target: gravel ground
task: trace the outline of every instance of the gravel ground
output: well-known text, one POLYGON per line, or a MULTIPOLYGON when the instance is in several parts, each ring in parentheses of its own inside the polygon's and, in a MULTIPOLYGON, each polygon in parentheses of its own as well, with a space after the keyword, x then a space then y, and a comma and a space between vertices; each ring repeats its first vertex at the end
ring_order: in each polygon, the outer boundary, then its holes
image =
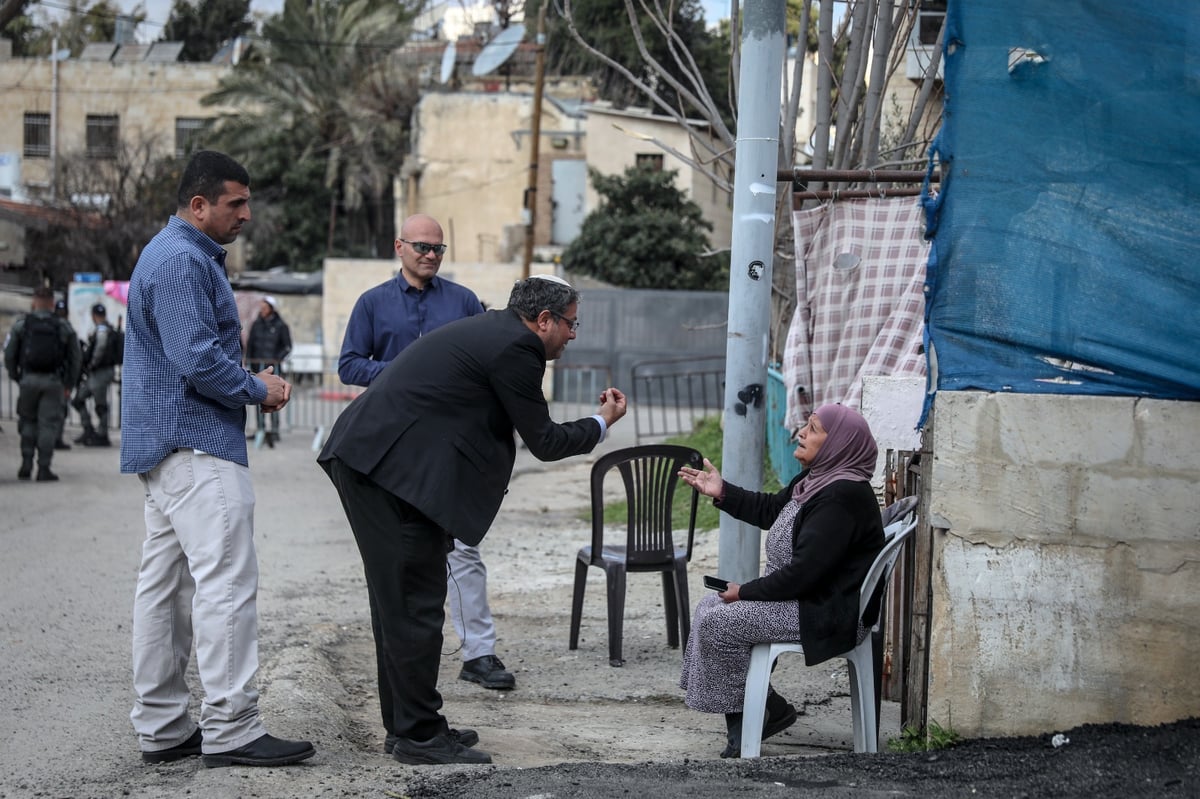
MULTIPOLYGON (((722 761, 723 720, 684 708, 678 684, 680 651, 666 647, 660 588, 656 575, 631 575, 625 622, 625 667, 608 667, 603 579, 598 568, 589 576, 579 650, 566 649, 574 552, 587 540, 587 458, 543 466, 522 456, 504 507, 484 546, 501 656, 518 677, 513 692, 488 691, 456 679, 460 660, 449 624, 441 675, 445 712, 454 726, 476 728, 494 766, 408 767, 383 755, 367 604, 359 559, 333 489, 313 460, 311 432, 293 431, 277 448, 251 452, 257 498, 256 533, 260 564, 260 704, 268 729, 276 735, 311 739, 318 755, 297 767, 205 769, 195 758, 164 766, 142 765, 130 726, 129 619, 143 527, 138 481, 117 474, 117 451, 77 448, 54 458, 59 484, 18 483, 15 425, 5 420, 0 440, 0 707, 0 797, 139 797, 143 799, 266 797, 515 798, 653 796, 669 799, 706 795, 1000 797, 1200 796, 1200 723, 1195 719, 1155 728, 1097 724, 1031 738, 973 741, 937 753, 861 755, 851 753, 849 695, 844 665, 831 663, 807 670, 796 658, 785 658, 774 679, 782 693, 804 710, 795 726, 764 743, 763 759, 722 761), (1053 734, 1064 733, 1070 742, 1053 747, 1053 734)), ((701 533, 690 570, 692 603, 701 596, 700 576, 716 567, 716 533, 701 533)), ((899 706, 885 701, 880 719, 885 740, 899 734, 899 706)), ((591 457, 631 442, 617 434, 591 457)))

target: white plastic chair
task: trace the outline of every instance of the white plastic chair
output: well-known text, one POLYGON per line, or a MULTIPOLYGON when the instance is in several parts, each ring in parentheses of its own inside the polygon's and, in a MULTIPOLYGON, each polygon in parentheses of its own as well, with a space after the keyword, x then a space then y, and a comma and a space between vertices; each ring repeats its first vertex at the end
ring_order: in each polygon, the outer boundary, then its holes
MULTIPOLYGON (((803 653, 802 645, 794 642, 759 643, 753 647, 746 679, 740 757, 745 758, 760 757, 761 738, 772 666, 780 654, 787 652, 803 653)), ((850 679, 854 745, 855 752, 878 753, 872 634, 868 634, 857 646, 842 655, 848 662, 850 679)), ((888 586, 901 547, 917 525, 915 518, 901 529, 894 529, 905 523, 903 518, 884 529, 887 542, 871 566, 860 589, 860 616, 864 612, 878 585, 888 586)), ((878 620, 872 629, 878 629, 878 620)), ((884 614, 880 606, 880 618, 884 614)))

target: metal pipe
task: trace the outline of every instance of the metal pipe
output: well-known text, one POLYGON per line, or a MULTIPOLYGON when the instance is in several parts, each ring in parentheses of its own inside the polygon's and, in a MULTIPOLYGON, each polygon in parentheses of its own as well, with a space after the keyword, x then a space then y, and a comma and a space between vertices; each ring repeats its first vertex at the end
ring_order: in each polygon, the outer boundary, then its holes
MULTIPOLYGON (((925 180, 926 172, 922 170, 877 170, 869 169, 847 170, 832 170, 796 168, 779 170, 777 177, 778 182, 797 182, 806 183, 812 181, 843 182, 884 182, 921 183, 925 180)), ((934 172, 930 177, 930 182, 940 182, 940 172, 934 172)))
POLYGON ((833 190, 827 189, 812 191, 798 191, 793 193, 793 197, 798 200, 823 200, 910 196, 916 196, 922 193, 922 188, 905 186, 905 187, 833 190))

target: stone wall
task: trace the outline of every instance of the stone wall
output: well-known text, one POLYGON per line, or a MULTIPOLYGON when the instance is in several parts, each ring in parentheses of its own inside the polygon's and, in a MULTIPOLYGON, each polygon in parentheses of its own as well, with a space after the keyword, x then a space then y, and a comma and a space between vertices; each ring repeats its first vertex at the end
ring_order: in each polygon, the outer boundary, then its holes
POLYGON ((933 534, 933 610, 930 646, 928 719, 972 737, 1039 733, 1091 722, 1153 724, 1196 715, 1200 708, 1200 685, 1192 673, 1200 645, 1200 403, 1105 397, 940 392, 933 416, 933 461, 928 496, 933 534))
MULTIPOLYGON (((214 118, 229 108, 201 106, 199 99, 215 90, 221 77, 230 73, 230 66, 202 63, 126 62, 66 60, 58 63, 57 87, 54 80, 52 65, 47 59, 22 58, 0 61, 0 83, 8 87, 0 95, 0 151, 23 153, 25 113, 54 114, 57 105, 57 148, 60 160, 85 151, 88 115, 117 115, 120 140, 130 147, 148 143, 157 156, 174 154, 176 118, 214 118)), ((23 157, 21 179, 35 188, 49 186, 51 161, 50 157, 23 157)))

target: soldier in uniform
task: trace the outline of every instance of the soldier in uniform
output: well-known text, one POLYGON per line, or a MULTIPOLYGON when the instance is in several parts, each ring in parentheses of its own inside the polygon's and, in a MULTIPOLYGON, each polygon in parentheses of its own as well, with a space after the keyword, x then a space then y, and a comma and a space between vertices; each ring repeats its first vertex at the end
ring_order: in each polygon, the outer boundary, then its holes
POLYGON ((114 380, 117 357, 113 347, 117 340, 114 331, 107 321, 105 305, 98 303, 92 307, 93 330, 89 336, 83 359, 87 378, 79 387, 71 404, 80 415, 84 433, 75 441, 86 446, 109 447, 111 443, 108 436, 109 424, 109 389, 114 380), (86 402, 92 398, 98 423, 94 427, 86 402))
POLYGON ((77 380, 80 372, 81 354, 74 332, 67 322, 53 313, 54 295, 50 288, 40 287, 33 294, 32 311, 14 322, 5 347, 4 362, 8 373, 20 383, 17 407, 22 463, 17 475, 20 480, 31 480, 35 451, 38 459, 37 481, 55 481, 59 479, 50 468, 63 413, 63 399, 77 380))

